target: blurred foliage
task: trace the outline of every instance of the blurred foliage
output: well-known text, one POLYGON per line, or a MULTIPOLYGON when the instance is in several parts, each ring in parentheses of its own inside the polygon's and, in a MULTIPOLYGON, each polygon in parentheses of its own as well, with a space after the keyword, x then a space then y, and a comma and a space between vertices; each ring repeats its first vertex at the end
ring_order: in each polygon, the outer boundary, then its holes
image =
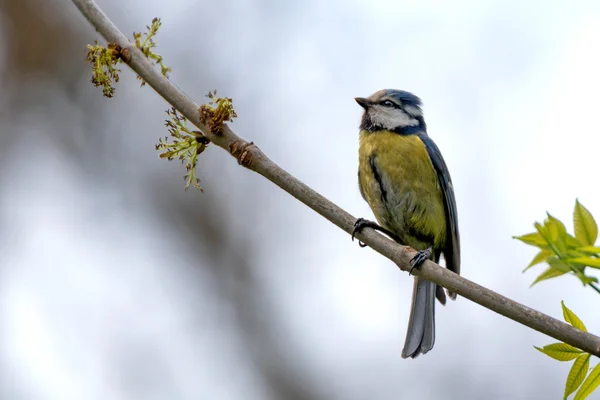
MULTIPOLYGON (((596 285, 598 278, 586 275, 585 271, 587 267, 600 269, 600 247, 595 246, 598 234, 597 224, 591 213, 576 199, 573 216, 574 236, 568 233, 563 223, 549 214, 543 224, 535 223, 536 232, 514 238, 541 249, 523 272, 536 265, 546 262, 549 267, 537 277, 532 284, 566 274, 571 274, 580 279, 584 286, 589 286, 600 293, 596 285)), ((558 342, 541 347, 534 347, 539 351, 558 361, 570 361, 575 360, 567 377, 563 399, 566 399, 577 390, 573 400, 582 400, 588 397, 600 384, 600 363, 590 371, 589 367, 591 355, 566 343, 558 342)), ((587 333, 587 328, 578 316, 561 302, 564 320, 575 328, 587 333)))

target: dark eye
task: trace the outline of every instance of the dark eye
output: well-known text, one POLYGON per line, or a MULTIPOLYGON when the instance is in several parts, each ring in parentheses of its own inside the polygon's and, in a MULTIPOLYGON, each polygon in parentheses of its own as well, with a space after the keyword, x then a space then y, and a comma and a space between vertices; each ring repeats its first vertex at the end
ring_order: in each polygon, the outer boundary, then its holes
POLYGON ((394 103, 389 100, 386 100, 382 102, 381 105, 388 107, 394 107, 394 103))

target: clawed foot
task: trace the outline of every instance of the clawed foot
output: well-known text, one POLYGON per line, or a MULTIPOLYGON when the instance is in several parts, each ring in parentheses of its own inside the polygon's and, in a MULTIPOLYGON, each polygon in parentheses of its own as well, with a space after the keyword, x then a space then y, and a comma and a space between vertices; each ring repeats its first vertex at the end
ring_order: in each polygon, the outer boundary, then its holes
POLYGON ((432 252, 432 250, 433 249, 429 248, 425 250, 419 250, 416 255, 412 258, 411 262, 411 268, 409 272, 409 276, 412 272, 415 268, 419 268, 425 261, 431 258, 432 252))
MULTIPOLYGON (((358 218, 355 223, 353 231, 351 236, 352 240, 353 241, 354 241, 356 233, 360 233, 364 228, 369 227, 373 229, 377 229, 374 227, 380 227, 375 222, 367 220, 363 218, 358 218)), ((362 247, 366 247, 366 244, 365 244, 360 241, 359 242, 359 246, 362 247)))
MULTIPOLYGON (((391 238, 398 243, 402 243, 400 239, 397 235, 386 229, 374 222, 363 218, 358 218, 354 224, 354 228, 352 234, 352 240, 354 240, 356 233, 360 233, 364 228, 370 228, 381 232, 385 234, 391 238)), ((362 247, 366 247, 366 244, 359 241, 359 245, 362 247)))

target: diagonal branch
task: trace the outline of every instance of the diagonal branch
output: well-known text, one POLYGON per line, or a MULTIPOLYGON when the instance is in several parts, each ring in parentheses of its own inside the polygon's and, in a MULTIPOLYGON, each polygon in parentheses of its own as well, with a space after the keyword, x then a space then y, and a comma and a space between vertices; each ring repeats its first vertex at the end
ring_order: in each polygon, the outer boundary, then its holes
MULTIPOLYGON (((155 67, 113 24, 93 0, 72 0, 86 18, 106 40, 129 50, 131 55, 128 65, 139 75, 159 94, 182 114, 216 145, 228 151, 245 167, 260 174, 337 226, 348 233, 352 232, 355 218, 339 207, 300 181, 268 158, 256 145, 241 138, 226 125, 220 135, 213 134, 199 119, 199 106, 174 84, 162 75, 155 67)), ((600 356, 600 338, 592 334, 581 331, 565 323, 512 300, 462 277, 428 260, 414 274, 446 288, 453 292, 517 322, 596 356, 600 356)), ((402 246, 370 229, 366 229, 356 237, 376 251, 396 263, 399 268, 404 271, 410 270, 410 261, 416 252, 408 247, 402 246)))

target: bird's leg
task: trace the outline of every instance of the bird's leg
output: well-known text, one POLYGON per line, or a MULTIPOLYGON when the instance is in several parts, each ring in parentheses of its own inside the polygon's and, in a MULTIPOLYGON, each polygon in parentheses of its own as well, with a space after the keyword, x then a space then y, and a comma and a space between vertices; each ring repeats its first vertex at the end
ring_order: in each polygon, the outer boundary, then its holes
MULTIPOLYGON (((370 228, 381 232, 387 235, 395 241, 401 244, 401 240, 397 235, 383 227, 372 221, 362 218, 358 218, 354 224, 354 228, 352 234, 352 240, 354 240, 356 233, 360 233, 364 228, 370 228)), ((366 245, 359 241, 359 247, 366 247, 366 245)))
POLYGON ((416 255, 412 258, 411 262, 411 268, 409 272, 409 276, 415 268, 419 268, 425 261, 431 258, 432 253, 432 249, 430 246, 428 249, 424 250, 419 250, 416 255))

